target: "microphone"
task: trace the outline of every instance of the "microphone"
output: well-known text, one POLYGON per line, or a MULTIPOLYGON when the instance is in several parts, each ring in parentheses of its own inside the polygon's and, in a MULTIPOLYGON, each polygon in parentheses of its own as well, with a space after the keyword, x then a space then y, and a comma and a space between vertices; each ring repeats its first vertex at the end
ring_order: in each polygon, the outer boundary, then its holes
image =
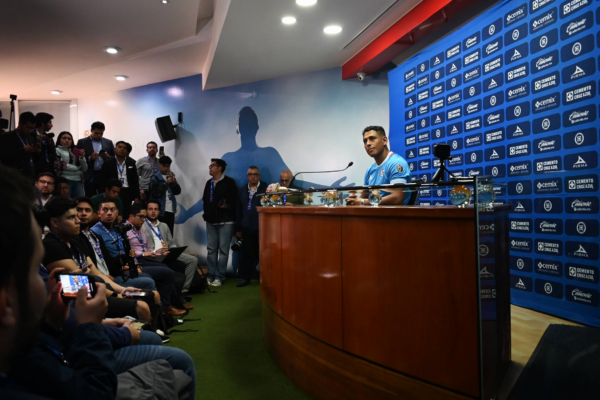
POLYGON ((296 177, 300 174, 306 174, 325 173, 342 172, 344 171, 351 167, 353 164, 352 160, 345 168, 340 170, 324 171, 315 171, 299 172, 294 175, 291 181, 289 186, 292 186, 293 182, 294 182, 296 177))

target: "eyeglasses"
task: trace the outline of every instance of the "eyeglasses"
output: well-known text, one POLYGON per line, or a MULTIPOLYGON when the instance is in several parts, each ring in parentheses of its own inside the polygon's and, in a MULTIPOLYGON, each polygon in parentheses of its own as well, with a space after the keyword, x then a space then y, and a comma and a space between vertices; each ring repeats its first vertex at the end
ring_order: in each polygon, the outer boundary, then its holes
POLYGON ((256 176, 260 176, 260 174, 258 173, 248 173, 247 176, 252 177, 256 176))
POLYGON ((43 185, 45 184, 49 186, 54 186, 54 182, 52 182, 44 180, 39 180, 39 182, 43 185))
POLYGON ((209 166, 209 170, 210 169, 214 167, 218 167, 217 166, 216 164, 210 164, 209 166))
POLYGON ((157 147, 155 146, 148 146, 147 149, 155 149, 156 151, 157 147))
POLYGON ((142 219, 146 219, 146 216, 141 214, 135 216, 139 218, 142 219))

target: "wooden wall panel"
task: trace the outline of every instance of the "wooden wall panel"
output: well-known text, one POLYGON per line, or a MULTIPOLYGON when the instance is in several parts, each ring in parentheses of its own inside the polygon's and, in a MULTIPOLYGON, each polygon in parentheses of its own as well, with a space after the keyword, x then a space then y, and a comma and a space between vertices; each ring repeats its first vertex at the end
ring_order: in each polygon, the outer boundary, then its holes
POLYGON ((479 395, 479 354, 478 350, 477 281, 475 230, 473 219, 440 218, 436 219, 347 217, 342 219, 342 243, 344 350, 379 364, 427 381, 473 396, 479 395))
POLYGON ((277 214, 271 215, 259 213, 259 224, 260 266, 261 270, 260 275, 261 292, 264 303, 281 316, 282 313, 282 292, 283 288, 282 281, 281 238, 281 216, 277 214))
POLYGON ((341 270, 341 218, 337 216, 295 215, 281 215, 283 269, 282 267, 283 301, 283 318, 298 328, 315 337, 334 346, 342 348, 342 293, 341 270))

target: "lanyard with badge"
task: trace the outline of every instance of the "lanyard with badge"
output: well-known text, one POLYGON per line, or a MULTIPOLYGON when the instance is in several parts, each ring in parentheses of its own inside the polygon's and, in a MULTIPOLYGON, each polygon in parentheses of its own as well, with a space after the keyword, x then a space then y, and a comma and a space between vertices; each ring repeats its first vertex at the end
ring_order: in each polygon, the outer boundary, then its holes
POLYGON ((157 162, 152 162, 149 157, 150 156, 146 156, 147 159, 150 164, 154 174, 155 174, 159 171, 158 170, 157 162))
POLYGON ((83 269, 87 267, 88 265, 86 261, 78 250, 72 246, 70 246, 61 238, 53 232, 48 232, 51 234, 57 238, 57 239, 68 247, 70 248, 72 254, 72 258, 75 263, 79 268, 79 269, 83 269), (73 249, 74 249, 77 254, 77 259, 75 256, 73 249))
MULTIPOLYGON (((30 144, 28 143, 26 143, 23 139, 20 134, 17 133, 17 136, 20 140, 24 147, 28 145, 30 144)), ((33 159, 33 158, 30 152, 29 155, 29 159, 31 168, 32 167, 34 166, 33 159)))
POLYGON ((160 240, 164 248, 167 248, 165 241, 163 240, 161 232, 159 227, 157 225, 157 232, 154 228, 150 222, 146 218, 146 222, 152 231, 160 240))
POLYGON ((116 239, 114 237, 106 227, 100 222, 99 221, 96 225, 96 226, 100 226, 110 237, 116 245, 118 250, 119 254, 123 254, 121 250, 120 243, 120 242, 122 239, 120 237, 116 239))
POLYGON ((126 161, 123 162, 123 166, 121 168, 121 164, 116 159, 119 175, 119 179, 122 185, 123 183, 124 185, 125 180, 123 176, 124 173, 126 169, 126 161))
MULTIPOLYGON (((132 231, 135 235, 137 238, 139 242, 142 247, 142 251, 145 252, 147 247, 144 243, 144 242, 140 234, 138 234, 134 226, 132 230, 132 231)), ((127 222, 128 224, 130 223, 128 222, 127 222)))
POLYGON ((254 196, 257 191, 258 187, 253 190, 249 188, 249 195, 248 210, 251 210, 252 202, 252 200, 254 196))
POLYGON ((86 230, 82 231, 94 249, 99 258, 99 259, 103 259, 103 257, 100 246, 99 240, 96 238, 94 233, 90 231, 91 232, 87 232, 86 230))
POLYGON ((213 202, 213 198, 214 184, 214 178, 212 178, 211 181, 211 187, 210 198, 210 202, 213 202))

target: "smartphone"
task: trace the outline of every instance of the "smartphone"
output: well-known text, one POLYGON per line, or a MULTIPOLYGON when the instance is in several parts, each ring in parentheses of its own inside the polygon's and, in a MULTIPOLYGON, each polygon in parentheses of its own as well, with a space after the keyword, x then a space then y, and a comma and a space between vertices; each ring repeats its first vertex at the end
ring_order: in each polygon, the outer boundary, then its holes
POLYGON ((87 298, 90 299, 94 297, 96 293, 96 287, 93 278, 86 274, 70 273, 65 273, 60 275, 59 273, 58 278, 62 284, 61 296, 69 299, 77 297, 77 293, 81 287, 87 287, 87 298))
POLYGON ((81 150, 77 148, 74 148, 72 151, 75 156, 78 157, 81 155, 81 150))
POLYGON ((99 151, 99 154, 106 153, 106 150, 102 149, 99 151))
POLYGON ((139 291, 126 291, 122 293, 125 296, 146 296, 146 293, 142 291, 138 292, 139 291))
POLYGON ((164 146, 160 146, 159 149, 159 154, 164 154, 164 146))

